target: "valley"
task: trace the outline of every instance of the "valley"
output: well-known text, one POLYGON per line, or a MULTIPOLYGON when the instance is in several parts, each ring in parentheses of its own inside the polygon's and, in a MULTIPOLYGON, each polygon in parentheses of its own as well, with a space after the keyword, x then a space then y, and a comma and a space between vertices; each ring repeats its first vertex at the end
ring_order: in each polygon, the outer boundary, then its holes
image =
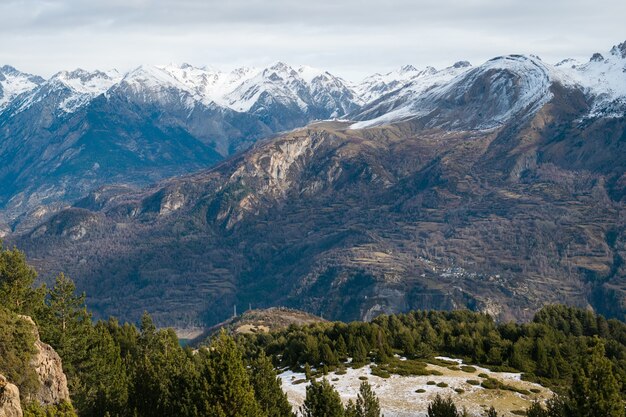
MULTIPOLYGON (((137 185, 113 185, 94 189, 72 203, 63 203, 52 211, 37 203, 39 218, 24 221, 13 232, 5 233, 6 242, 24 249, 45 278, 64 270, 89 294, 88 303, 98 316, 136 320, 147 310, 159 325, 184 329, 208 327, 229 318, 235 305, 263 308, 282 305, 333 319, 354 320, 417 309, 469 309, 486 312, 501 320, 527 320, 546 303, 566 303, 622 319, 626 311, 625 250, 625 118, 616 114, 622 103, 619 80, 612 75, 603 83, 582 81, 602 67, 607 75, 626 65, 626 47, 624 43, 611 49, 608 57, 585 64, 550 66, 536 57, 515 55, 495 58, 475 68, 464 63, 439 71, 404 69, 397 74, 402 81, 387 91, 374 78, 362 85, 381 92, 369 105, 359 101, 357 110, 339 106, 353 121, 321 121, 252 144, 209 169, 165 179, 143 188, 137 185)), ((183 103, 206 103, 190 78, 204 72, 191 69, 170 69, 133 71, 87 106, 108 103, 119 89, 130 89, 135 104, 153 97, 137 92, 149 87, 161 92, 154 97, 171 104, 172 97, 187 97, 183 103), (166 76, 176 78, 183 96, 155 81, 166 76)), ((309 70, 299 72, 281 64, 243 81, 244 86, 259 78, 267 89, 293 77, 315 84, 309 70)), ((99 117, 109 117, 109 110, 98 110, 99 117)), ((184 155, 173 149, 168 155, 184 155)))

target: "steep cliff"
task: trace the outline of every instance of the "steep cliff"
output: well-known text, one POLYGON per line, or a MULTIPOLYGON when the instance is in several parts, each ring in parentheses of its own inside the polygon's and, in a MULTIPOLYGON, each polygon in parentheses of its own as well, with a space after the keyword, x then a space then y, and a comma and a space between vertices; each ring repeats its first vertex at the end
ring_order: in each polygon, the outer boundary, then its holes
POLYGON ((2 358, 0 364, 0 416, 22 416, 22 410, 20 400, 27 404, 33 402, 45 407, 71 402, 66 377, 63 371, 61 359, 51 346, 40 341, 38 327, 30 317, 18 315, 4 311, 0 316, 0 325, 9 331, 0 334, 0 354, 2 358))
POLYGON ((36 353, 32 357, 30 364, 34 369, 39 381, 39 389, 31 399, 36 401, 43 405, 51 405, 66 401, 70 402, 70 399, 66 376, 63 371, 61 358, 51 346, 45 343, 41 342, 36 324, 29 316, 20 316, 25 320, 32 324, 36 339, 35 344, 36 353))
POLYGON ((14 385, 8 382, 6 378, 2 375, 0 375, 0 417, 23 417, 19 394, 19 389, 14 385))

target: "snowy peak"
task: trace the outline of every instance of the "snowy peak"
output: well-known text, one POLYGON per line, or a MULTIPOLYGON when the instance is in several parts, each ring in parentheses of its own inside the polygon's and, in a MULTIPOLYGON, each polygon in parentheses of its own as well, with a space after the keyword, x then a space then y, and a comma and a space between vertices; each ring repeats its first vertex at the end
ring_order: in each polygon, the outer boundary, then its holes
POLYGON ((192 108, 198 101, 197 94, 190 86, 194 81, 198 82, 195 72, 191 74, 189 70, 180 67, 164 66, 142 65, 127 73, 116 85, 111 88, 107 94, 113 94, 125 97, 137 103, 144 104, 171 105, 181 105, 186 108, 192 108))
POLYGON ((511 55, 493 58, 482 65, 474 68, 464 63, 454 65, 439 71, 423 71, 400 89, 365 107, 362 113, 357 116, 362 122, 354 124, 352 128, 360 128, 423 116, 430 126, 447 126, 454 129, 481 130, 489 129, 499 126, 525 110, 538 108, 551 98, 549 88, 553 80, 560 79, 551 68, 537 58, 518 55, 511 55))
POLYGON ((314 118, 340 117, 358 107, 359 100, 345 81, 323 70, 307 66, 302 66, 296 69, 282 62, 277 62, 247 79, 235 89, 226 95, 226 102, 229 107, 237 111, 249 112, 262 114, 274 106, 281 106, 302 111, 310 114, 314 118))
POLYGON ((618 57, 621 57, 622 59, 626 59, 626 41, 622 43, 613 47, 610 52, 612 53, 610 54, 618 57))
POLYGON ((426 114, 436 104, 462 103, 467 97, 474 97, 473 106, 480 101, 477 94, 479 87, 493 95, 480 98, 503 110, 491 121, 497 125, 507 118, 505 108, 515 112, 518 106, 541 102, 538 97, 549 97, 549 84, 557 82, 568 87, 582 89, 592 106, 591 117, 622 116, 626 110, 626 41, 614 46, 607 52, 594 54, 588 62, 582 63, 569 59, 552 66, 544 63, 536 56, 512 55, 497 57, 475 68, 466 61, 459 61, 447 68, 419 67, 407 64, 385 74, 375 73, 355 85, 324 70, 306 66, 292 66, 280 61, 261 69, 244 67, 228 72, 209 67, 198 67, 185 63, 178 65, 144 65, 126 73, 77 70, 60 72, 47 80, 21 72, 10 66, 0 67, 0 111, 14 114, 37 102, 48 100, 47 110, 55 106, 63 113, 72 113, 100 95, 121 94, 139 103, 174 104, 188 110, 197 106, 246 113, 271 124, 277 129, 296 127, 313 120, 346 117, 376 124, 426 114))
POLYGON ((121 79, 120 74, 115 70, 106 72, 96 71, 90 72, 79 68, 72 71, 62 71, 54 75, 49 81, 52 83, 57 82, 79 94, 86 94, 94 97, 103 93, 121 79))
POLYGON ((589 117, 612 117, 623 116, 626 112, 626 42, 613 46, 607 54, 595 53, 587 63, 580 64, 570 60, 564 65, 556 66, 583 88, 587 95, 593 99, 593 105, 589 117))
POLYGON ((398 72, 399 73, 401 74, 415 72, 419 71, 412 65, 405 65, 403 66, 402 66, 398 72))
POLYGON ((366 78, 359 84, 353 87, 363 103, 369 103, 378 99, 384 95, 400 88, 416 78, 434 74, 438 71, 434 68, 429 66, 421 70, 418 69, 412 65, 404 65, 398 69, 384 74, 376 73, 366 78))
POLYGON ((0 67, 0 112, 6 108, 18 96, 33 90, 43 83, 45 80, 41 77, 25 73, 24 73, 9 65, 0 67))

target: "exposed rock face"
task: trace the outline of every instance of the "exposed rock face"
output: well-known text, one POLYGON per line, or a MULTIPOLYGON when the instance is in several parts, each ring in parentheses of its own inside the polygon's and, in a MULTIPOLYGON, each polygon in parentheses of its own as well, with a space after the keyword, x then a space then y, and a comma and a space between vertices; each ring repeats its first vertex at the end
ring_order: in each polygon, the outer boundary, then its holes
POLYGON ((54 350, 51 346, 40 341, 36 325, 30 317, 21 316, 32 324, 37 339, 35 344, 38 351, 32 358, 31 363, 37 373, 40 384, 39 390, 36 394, 33 399, 44 405, 48 405, 57 404, 63 401, 70 401, 67 379, 63 371, 61 358, 54 350))
POLYGON ((36 346, 39 352, 34 357, 32 363, 38 375, 40 383, 40 388, 35 399, 41 403, 46 405, 57 404, 61 402, 70 400, 66 377, 63 371, 61 359, 50 345, 37 341, 36 346))
POLYGON ((23 413, 21 407, 18 387, 8 382, 4 376, 0 374, 0 417, 22 417, 23 413))

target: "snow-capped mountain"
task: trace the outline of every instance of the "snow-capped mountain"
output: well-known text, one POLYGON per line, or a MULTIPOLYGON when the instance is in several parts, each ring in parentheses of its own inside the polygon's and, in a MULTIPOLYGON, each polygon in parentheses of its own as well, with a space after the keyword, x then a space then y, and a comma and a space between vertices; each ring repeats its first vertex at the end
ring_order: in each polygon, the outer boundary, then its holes
POLYGON ((520 116, 522 112, 530 114, 538 109, 551 98, 550 87, 554 81, 572 85, 573 81, 553 67, 532 56, 511 55, 495 58, 475 68, 463 62, 439 71, 432 71, 416 78, 400 89, 365 107, 355 118, 363 121, 354 124, 352 128, 361 128, 414 118, 425 118, 427 126, 445 126, 466 130, 483 130, 500 126, 514 116, 520 116))
POLYGON ((581 119, 623 116, 626 109, 626 42, 614 47, 606 54, 594 54, 589 62, 581 64, 569 59, 553 66, 534 56, 512 55, 495 58, 473 68, 466 60, 442 69, 407 65, 386 74, 375 74, 358 83, 347 81, 326 71, 306 66, 295 67, 279 62, 265 68, 243 68, 227 71, 188 65, 144 65, 122 74, 116 71, 62 71, 47 79, 27 74, 7 66, 0 68, 0 215, 10 207, 11 218, 50 202, 71 200, 97 186, 117 182, 141 185, 171 175, 182 174, 208 166, 276 133, 304 126, 314 120, 343 119, 353 120, 352 130, 416 119, 419 127, 452 129, 456 131, 488 130, 504 126, 513 119, 521 124, 554 98, 554 89, 560 86, 582 97, 575 105, 581 119))
POLYGON ((45 81, 42 77, 24 73, 19 71, 13 67, 7 65, 0 68, 0 112, 14 99, 21 94, 26 93, 34 89, 45 81))
POLYGON ((591 108, 585 117, 622 117, 626 111, 626 41, 612 48, 608 54, 595 53, 587 63, 581 64, 571 59, 564 60, 555 65, 546 63, 536 56, 512 55, 494 58, 474 69, 465 61, 440 71, 430 68, 417 74, 414 70, 402 86, 364 105, 360 112, 351 116, 360 121, 351 126, 356 129, 416 118, 424 119, 427 126, 444 125, 465 129, 489 129, 501 126, 513 117, 530 116, 552 98, 551 88, 555 83, 569 89, 582 91, 587 98, 591 108))
POLYGON ((411 65, 404 65, 398 69, 384 74, 377 73, 367 77, 359 83, 354 85, 353 89, 360 99, 362 104, 371 103, 384 95, 400 88, 404 86, 413 80, 421 76, 429 75, 438 72, 433 67, 429 67, 419 70, 411 65))
MULTIPOLYGON (((431 66, 420 72, 413 67, 403 67, 404 71, 398 72, 411 75, 402 82, 389 82, 377 85, 390 87, 390 91, 385 92, 370 103, 365 105, 354 118, 363 122, 354 123, 353 128, 360 128, 387 123, 405 118, 412 117, 426 109, 420 109, 420 104, 428 101, 427 97, 435 95, 448 88, 455 77, 469 71, 471 66, 468 62, 462 61, 452 66, 438 71, 431 66)), ((392 72, 385 76, 390 77, 392 72)))
POLYGON ((100 71, 89 72, 82 69, 77 69, 72 71, 61 71, 45 81, 40 82, 36 86, 17 96, 5 106, 5 112, 13 116, 34 106, 47 113, 58 115, 72 113, 106 91, 122 78, 116 70, 104 72, 100 71))
POLYGON ((572 60, 566 60, 557 64, 557 68, 568 75, 584 88, 587 94, 594 97, 594 102, 590 116, 622 116, 626 110, 626 41, 615 46, 606 54, 595 53, 587 63, 581 64, 572 60))

